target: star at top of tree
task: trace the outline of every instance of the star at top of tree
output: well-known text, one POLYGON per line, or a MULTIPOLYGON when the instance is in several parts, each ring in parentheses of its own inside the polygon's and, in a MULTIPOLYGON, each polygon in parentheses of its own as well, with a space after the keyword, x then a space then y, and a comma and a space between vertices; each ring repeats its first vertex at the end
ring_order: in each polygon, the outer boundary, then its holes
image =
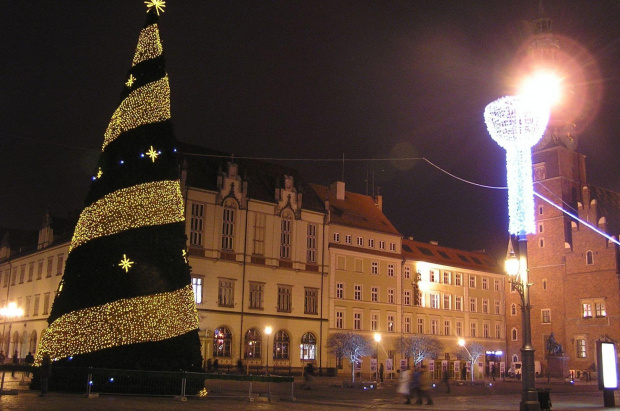
POLYGON ((159 17, 160 12, 164 13, 165 1, 166 0, 147 0, 143 3, 145 3, 147 7, 147 14, 153 7, 159 17))

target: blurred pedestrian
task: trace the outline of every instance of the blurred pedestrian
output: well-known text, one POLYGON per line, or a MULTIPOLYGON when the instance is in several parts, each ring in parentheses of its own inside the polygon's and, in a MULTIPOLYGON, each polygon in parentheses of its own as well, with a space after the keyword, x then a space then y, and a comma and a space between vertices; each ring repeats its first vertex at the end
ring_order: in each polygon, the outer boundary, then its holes
POLYGON ((397 393, 401 394, 406 400, 405 404, 411 404, 411 389, 412 375, 411 370, 407 368, 408 369, 401 370, 398 387, 397 389, 397 393))
MULTIPOLYGON (((34 357, 31 352, 28 352, 27 356, 25 358, 25 364, 29 366, 32 366, 34 363, 34 357)), ((30 372, 26 372, 26 377, 28 377, 30 376, 30 372)))
POLYGON ((379 372, 380 378, 380 382, 383 382, 384 380, 384 367, 383 363, 380 363, 379 372))
POLYGON ((243 374, 244 372, 244 368, 243 363, 241 359, 238 359, 237 364, 237 371, 239 374, 243 374))
POLYGON ((423 404, 422 398, 426 398, 427 403, 426 405, 434 405, 433 401, 430 395, 430 377, 427 370, 428 370, 426 365, 422 365, 420 368, 419 377, 419 385, 417 391, 417 400, 415 404, 418 405, 423 404))
POLYGON ((447 393, 450 393, 450 381, 448 369, 443 371, 442 381, 445 385, 447 390, 447 393))
POLYGON ((304 384, 302 388, 306 390, 310 390, 313 382, 314 380, 314 366, 312 362, 308 362, 306 366, 304 372, 304 384))
MULTIPOLYGON (((15 366, 19 364, 19 361, 18 352, 19 351, 15 350, 12 361, 12 364, 15 366)), ((13 368, 12 373, 12 377, 15 377, 15 371, 13 368)))
POLYGON ((49 379, 51 375, 51 359, 49 354, 45 353, 42 358, 42 362, 39 371, 40 375, 41 391, 40 396, 43 397, 47 394, 48 390, 48 385, 49 379))
POLYGON ((216 374, 218 372, 219 368, 219 363, 218 359, 215 359, 213 362, 213 370, 216 374))

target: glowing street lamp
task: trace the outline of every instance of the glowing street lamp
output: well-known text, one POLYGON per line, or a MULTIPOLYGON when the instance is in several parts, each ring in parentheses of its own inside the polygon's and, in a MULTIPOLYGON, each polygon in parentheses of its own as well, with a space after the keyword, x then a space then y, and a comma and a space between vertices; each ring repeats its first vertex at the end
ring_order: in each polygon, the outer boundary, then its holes
POLYGON ((269 374, 268 370, 269 366, 269 337, 272 332, 272 327, 270 326, 266 326, 264 331, 267 336, 266 359, 266 374, 269 374))
POLYGON ((550 114, 550 102, 544 98, 539 98, 531 94, 503 97, 487 105, 484 112, 484 119, 491 137, 506 150, 507 166, 509 225, 509 232, 518 237, 519 269, 515 269, 516 264, 512 261, 506 263, 513 273, 519 273, 518 279, 511 280, 511 284, 516 288, 522 298, 523 344, 521 349, 523 360, 523 388, 520 410, 540 410, 534 378, 534 351, 531 341, 530 307, 527 256, 527 233, 535 234, 534 200, 531 149, 540 139, 544 133, 548 123, 550 114))
POLYGON ((374 339, 376 343, 376 356, 377 360, 376 373, 376 379, 375 379, 378 383, 379 379, 379 344, 381 340, 381 334, 377 332, 378 333, 374 333, 374 339))
MULTIPOLYGON (((17 306, 16 302, 9 302, 7 306, 0 308, 0 316, 4 317, 6 323, 7 319, 9 322, 8 339, 6 351, 8 357, 10 354, 10 347, 11 333, 12 323, 14 319, 21 317, 24 315, 23 309, 17 306)), ((4 381, 5 373, 3 370, 2 375, 2 379, 0 385, 0 395, 5 393, 4 388, 4 381)))

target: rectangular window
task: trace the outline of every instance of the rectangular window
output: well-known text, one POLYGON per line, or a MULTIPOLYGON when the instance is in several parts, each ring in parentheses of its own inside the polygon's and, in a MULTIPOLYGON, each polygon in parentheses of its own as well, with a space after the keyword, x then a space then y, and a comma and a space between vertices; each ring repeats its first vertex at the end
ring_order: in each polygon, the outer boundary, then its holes
POLYGON ((340 242, 340 234, 338 233, 334 233, 333 236, 333 241, 336 242, 340 242))
POLYGON ((604 303, 600 302, 597 302, 593 305, 595 305, 595 316, 600 318, 601 317, 606 317, 606 312, 604 303))
POLYGON ((280 259, 290 259, 291 257, 290 253, 291 245, 291 219, 283 217, 281 221, 281 225, 280 254, 280 259))
POLYGON ((190 230, 190 245, 195 246, 201 246, 202 244, 203 221, 204 205, 196 203, 192 203, 191 207, 190 230))
POLYGON ((291 308, 292 298, 292 286, 288 285, 278 285, 278 298, 277 303, 278 303, 277 307, 279 312, 291 312, 292 306, 291 308))
POLYGON ((439 333, 439 320, 435 319, 431 319, 430 323, 431 329, 431 334, 436 335, 439 333))
POLYGON ((448 336, 451 335, 451 321, 447 320, 444 320, 444 335, 448 336))
POLYGON ((391 288, 387 290, 388 301, 388 304, 395 304, 395 290, 392 288, 391 288))
POLYGON ((10 277, 10 271, 8 269, 4 271, 3 287, 7 288, 9 283, 10 277))
POLYGON ((591 303, 584 303, 583 302, 582 307, 583 318, 592 318, 592 307, 591 303))
POLYGON ((462 280, 463 273, 456 273, 455 276, 455 285, 457 286, 461 286, 463 285, 462 280))
POLYGON ((379 243, 379 249, 384 250, 385 250, 385 241, 380 240, 379 243))
POLYGON ((225 307, 234 307, 234 281, 230 279, 219 279, 218 292, 218 305, 225 307))
POLYGON ((472 275, 470 275, 469 278, 469 288, 476 288, 476 276, 472 275))
POLYGON ((375 244, 375 240, 373 239, 368 239, 368 247, 370 248, 374 248, 375 244))
POLYGON ((22 284, 24 283, 25 279, 26 270, 26 266, 25 264, 20 266, 20 270, 19 283, 22 284))
POLYGON ((483 337, 486 338, 490 338, 490 324, 486 323, 484 323, 483 326, 483 337))
POLYGON ((489 283, 488 278, 484 277, 482 279, 482 289, 484 290, 488 290, 489 288, 489 283))
POLYGON ((396 244, 391 242, 389 245, 389 250, 394 252, 395 250, 396 252, 396 244))
POLYGON ((439 273, 435 270, 429 270, 429 274, 430 282, 432 282, 439 283, 439 273))
POLYGON ((444 271, 443 276, 443 283, 446 284, 451 284, 451 281, 452 273, 448 271, 444 271))
POLYGON ((261 213, 256 213, 254 220, 254 226, 253 249, 253 254, 258 255, 264 255, 265 251, 265 231, 266 215, 261 213))
POLYGON ((439 298, 439 294, 434 293, 430 293, 429 295, 430 299, 430 308, 439 309, 440 307, 439 298))
MULTIPOLYGON (((16 267, 14 267, 12 271, 11 278, 11 286, 15 286, 16 285, 17 275, 18 268, 16 267)), ((51 277, 51 274, 50 275, 51 277)))
POLYGON ((405 266, 403 275, 404 279, 410 279, 411 275, 411 267, 409 266, 405 266))
POLYGON ((470 300, 470 312, 477 312, 477 300, 475 297, 471 297, 470 300))
POLYGON ((444 294, 443 297, 443 309, 450 310, 451 308, 451 295, 449 294, 444 294))
POLYGON ((355 285, 354 288, 354 299, 360 301, 362 300, 362 285, 355 285))
POLYGON ((411 333, 411 317, 404 317, 404 332, 407 333, 411 333))
POLYGON ((346 235, 345 238, 345 243, 348 244, 352 244, 352 236, 350 235, 346 235))
POLYGON ((388 264, 387 275, 389 277, 394 277, 395 275, 395 268, 394 264, 388 264))
POLYGON ((477 323, 473 322, 471 322, 470 327, 470 337, 476 337, 477 335, 477 323))
POLYGON ((47 262, 47 270, 46 277, 50 277, 52 276, 53 266, 53 257, 48 257, 47 262))
POLYGON ((39 280, 43 279, 42 278, 43 270, 44 260, 39 260, 37 263, 37 275, 36 279, 39 280))
POLYGON ((411 290, 405 290, 404 293, 404 299, 403 304, 406 305, 411 305, 411 290))
POLYGON ((342 255, 337 255, 336 258, 336 269, 339 270, 345 270, 346 268, 346 257, 342 255))
POLYGON ((455 304, 455 310, 457 311, 461 311, 463 310, 462 299, 464 297, 460 296, 455 296, 454 300, 455 304))
POLYGON ((378 329, 378 322, 379 314, 377 313, 371 313, 371 330, 373 331, 377 331, 378 329))
POLYGON ((361 330, 362 328, 362 313, 360 312, 354 312, 354 329, 357 330, 361 330))
POLYGON ((378 302, 379 287, 375 286, 372 286, 371 289, 371 301, 374 302, 378 302))
POLYGON ((29 318, 30 314, 31 296, 27 296, 25 299, 24 316, 29 318))
POLYGON ((316 256, 317 234, 317 224, 308 224, 307 229, 307 253, 306 258, 308 263, 316 263, 316 256))
POLYGON ((36 263, 32 262, 29 264, 28 277, 28 282, 32 282, 34 278, 34 268, 35 264, 36 263))
POLYGON ((494 282, 494 291, 501 291, 501 284, 499 279, 495 279, 494 282))
POLYGON ((577 358, 586 358, 587 356, 586 344, 586 340, 581 338, 575 340, 576 344, 576 350, 577 358))
POLYGON ((550 309, 542 309, 541 312, 541 317, 542 323, 551 323, 550 313, 550 309))
POLYGON ((336 286, 336 298, 339 299, 343 299, 344 297, 344 283, 337 283, 336 286))
POLYGON ((499 301, 494 301, 494 314, 499 315, 500 315, 501 307, 501 302, 499 301))
POLYGON ((387 317, 387 331, 390 332, 394 332, 395 330, 395 320, 394 322, 395 316, 392 314, 388 314, 387 317))
POLYGON ((485 314, 489 314, 489 300, 487 299, 482 299, 482 312, 485 314))
POLYGON ((314 315, 318 314, 318 288, 305 288, 305 295, 304 310, 305 314, 310 314, 314 315))
POLYGON ((336 313, 336 326, 335 328, 339 329, 343 329, 344 327, 344 311, 340 310, 337 310, 336 313))
POLYGON ((43 315, 48 315, 49 313, 50 297, 50 293, 46 293, 44 294, 43 309, 43 315))
POLYGON ((501 337, 501 325, 499 324, 495 324, 495 337, 496 339, 500 339, 501 337))
POLYGON ((61 275, 63 274, 64 266, 64 256, 65 255, 61 254, 57 256, 57 265, 56 276, 61 275))
POLYGON ((371 274, 374 275, 378 275, 379 273, 379 271, 378 262, 373 262, 375 261, 371 262, 371 274))
POLYGON ((264 293, 264 283, 256 282, 249 282, 249 308, 254 309, 263 309, 264 293))
POLYGON ((192 277, 192 286, 194 294, 196 304, 202 304, 203 281, 203 277, 192 277))
POLYGON ((419 334, 423 334, 424 332, 424 319, 422 318, 418 318, 417 321, 417 333, 419 334))
POLYGON ((41 295, 35 295, 34 297, 33 316, 35 316, 39 315, 40 296, 41 295))
POLYGON ((462 337, 463 335, 463 325, 462 321, 456 321, 455 324, 455 330, 456 336, 462 337))
POLYGON ((357 237, 357 245, 359 246, 363 246, 364 243, 363 238, 364 237, 357 237))

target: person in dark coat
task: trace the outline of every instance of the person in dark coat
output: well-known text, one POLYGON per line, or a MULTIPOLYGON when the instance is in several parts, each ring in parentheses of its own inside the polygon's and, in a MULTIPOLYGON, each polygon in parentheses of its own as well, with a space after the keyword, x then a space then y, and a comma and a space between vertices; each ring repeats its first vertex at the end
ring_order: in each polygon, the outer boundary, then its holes
MULTIPOLYGON (((14 365, 18 365, 19 363, 19 359, 18 352, 16 349, 13 356, 12 363, 14 365)), ((12 373, 12 377, 15 377, 15 370, 13 370, 12 373)))
POLYGON ((380 382, 383 382, 384 380, 384 367, 383 363, 380 363, 379 372, 380 378, 380 382))
MULTIPOLYGON (((34 363, 34 357, 31 352, 28 352, 27 356, 25 358, 25 364, 29 366, 32 366, 34 363)), ((28 377, 30 376, 30 372, 27 372, 26 376, 28 377)))
POLYGON ((39 371, 40 374, 41 390, 40 396, 43 397, 47 394, 48 390, 48 385, 49 379, 51 375, 51 367, 52 367, 50 355, 46 352, 43 356, 41 365, 39 371))

